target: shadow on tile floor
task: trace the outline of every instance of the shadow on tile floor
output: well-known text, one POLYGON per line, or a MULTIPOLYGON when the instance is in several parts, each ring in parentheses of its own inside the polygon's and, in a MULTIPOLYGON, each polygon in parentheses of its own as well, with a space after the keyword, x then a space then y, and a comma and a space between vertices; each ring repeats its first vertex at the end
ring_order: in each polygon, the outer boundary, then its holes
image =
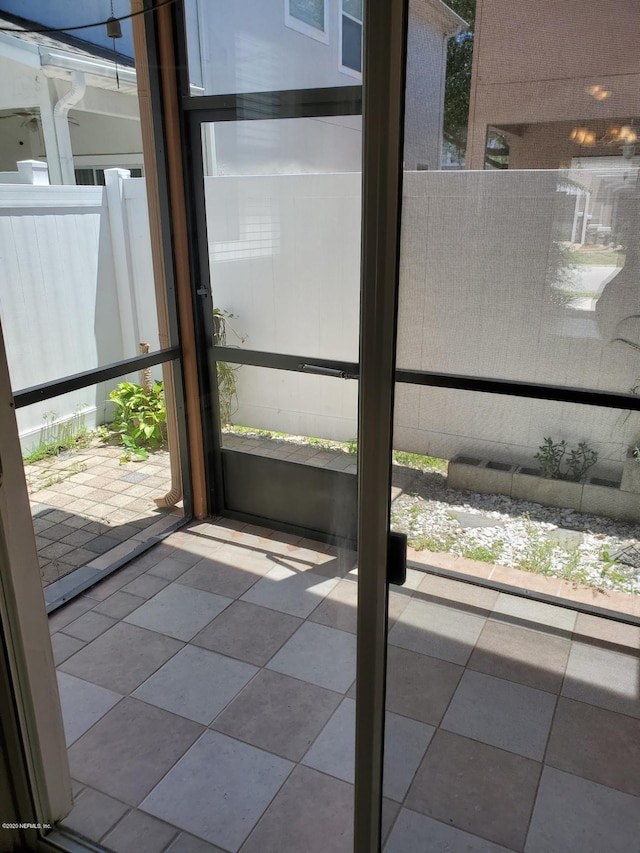
MULTIPOLYGON (((257 528, 213 521, 184 528, 50 617, 76 803, 64 825, 118 853, 222 853, 345 853, 352 849, 357 574, 354 554, 257 528)), ((383 821, 386 853, 416 853, 431 850, 533 853, 629 853, 640 838, 640 630, 411 570, 406 588, 391 589, 383 821)))

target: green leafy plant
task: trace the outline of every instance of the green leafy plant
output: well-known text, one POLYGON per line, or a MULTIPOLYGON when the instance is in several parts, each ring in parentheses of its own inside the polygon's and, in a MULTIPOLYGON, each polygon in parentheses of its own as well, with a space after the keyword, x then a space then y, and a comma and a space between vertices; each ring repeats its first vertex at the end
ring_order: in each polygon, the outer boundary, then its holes
POLYGON ((489 563, 495 563, 499 561, 504 549, 504 544, 502 540, 497 540, 488 545, 484 545, 475 543, 466 543, 461 549, 460 556, 478 561, 489 563))
POLYGON ((566 463, 568 471, 568 478, 576 482, 582 479, 586 472, 590 468, 597 462, 598 456, 597 452, 592 449, 584 442, 580 442, 577 449, 572 449, 566 463))
POLYGON ((137 383, 121 382, 108 396, 115 405, 114 418, 111 427, 120 437, 125 450, 124 460, 143 460, 148 458, 148 448, 158 449, 164 445, 166 440, 166 408, 162 382, 156 382, 148 393, 137 383))
POLYGON ((554 543, 546 538, 531 525, 527 530, 527 538, 517 561, 517 568, 521 570, 544 575, 548 575, 552 573, 554 543))
POLYGON ((578 482, 597 461, 598 453, 588 446, 586 442, 580 442, 577 448, 569 450, 566 441, 555 442, 551 437, 546 437, 538 452, 534 456, 538 463, 541 474, 544 478, 569 480, 578 482))
POLYGON ((39 443, 34 449, 27 453, 23 457, 25 463, 33 463, 49 457, 56 456, 63 452, 85 447, 90 443, 91 437, 84 422, 84 417, 78 409, 69 421, 62 422, 58 420, 58 415, 54 412, 48 412, 44 414, 39 443))
POLYGON ((442 459, 425 455, 415 454, 403 451, 393 451, 393 461, 398 464, 408 467, 416 468, 424 472, 431 470, 443 472, 447 470, 448 464, 447 460, 442 459))
MULTIPOLYGON (((236 374, 239 369, 240 365, 233 365, 223 361, 216 361, 219 406, 220 410, 220 420, 223 427, 230 424, 233 416, 237 411, 237 387, 236 374)), ((238 316, 219 308, 213 308, 213 317, 214 340, 217 345, 228 346, 227 331, 231 330, 240 343, 244 342, 245 338, 239 336, 228 320, 235 320, 238 316)))

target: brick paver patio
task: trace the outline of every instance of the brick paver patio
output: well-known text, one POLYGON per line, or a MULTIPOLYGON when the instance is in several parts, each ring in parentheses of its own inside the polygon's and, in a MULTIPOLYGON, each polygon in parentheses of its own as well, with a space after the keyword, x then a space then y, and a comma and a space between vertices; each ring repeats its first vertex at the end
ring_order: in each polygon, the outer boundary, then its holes
POLYGON ((154 500, 167 492, 170 485, 169 455, 167 451, 157 451, 150 454, 148 460, 137 462, 121 462, 122 448, 104 445, 96 439, 89 447, 25 465, 25 473, 30 500, 43 586, 47 586, 58 579, 108 553, 132 537, 138 537, 172 511, 156 507, 154 500))

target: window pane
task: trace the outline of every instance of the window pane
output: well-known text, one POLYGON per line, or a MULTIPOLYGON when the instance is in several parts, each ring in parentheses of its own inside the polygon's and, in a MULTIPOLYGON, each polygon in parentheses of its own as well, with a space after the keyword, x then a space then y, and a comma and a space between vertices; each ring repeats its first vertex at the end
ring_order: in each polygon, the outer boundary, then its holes
MULTIPOLYGON (((139 355, 141 343, 149 344, 152 352, 160 347, 145 182, 141 180, 117 177, 120 193, 109 194, 103 186, 40 186, 37 207, 33 204, 32 187, 4 185, 0 188, 0 270, 2 280, 12 284, 0 290, 0 311, 13 390, 19 390, 139 355), (120 230, 112 226, 121 222, 120 230)), ((105 171, 99 168, 96 177, 104 183, 105 171)), ((81 171, 93 175, 92 168, 81 171)))
POLYGON ((355 18, 360 21, 362 21, 362 0, 343 0, 342 7, 344 12, 355 18))
POLYGON ((324 31, 324 0, 289 0, 289 9, 290 15, 315 28, 324 31))
POLYGON ((205 181, 208 250, 214 307, 234 315, 227 331, 227 343, 249 349, 351 361, 358 359, 358 323, 360 252, 361 144, 360 117, 325 120, 301 119, 210 124, 203 126, 203 141, 209 156, 210 172, 205 181))
MULTIPOLYGON (((146 401, 132 393, 134 389, 121 383, 147 383, 145 376, 137 373, 110 380, 18 409, 17 419, 43 586, 47 586, 84 566, 102 570, 174 524, 182 514, 182 506, 161 507, 155 502, 170 491, 172 484, 171 458, 167 442, 163 378, 172 367, 152 367, 146 401), (149 439, 136 438, 136 419, 147 417, 151 412, 157 419, 149 439), (123 434, 132 440, 136 447, 125 447, 123 434), (116 408, 111 392, 121 405, 116 408)), ((53 588, 48 594, 51 601, 61 594, 53 588)), ((81 577, 87 577, 90 570, 83 570, 81 577)))
POLYGON ((355 22, 343 15, 342 22, 342 65, 360 72, 361 70, 362 44, 362 25, 355 22))
MULTIPOLYGON (((354 86, 354 76, 341 70, 342 48, 337 16, 338 6, 336 1, 330 23, 325 29, 326 0, 288 0, 284 3, 273 0, 236 0, 232 3, 220 3, 207 0, 185 0, 189 72, 193 95, 208 95, 347 86, 354 86)), ((352 1, 349 10, 360 5, 352 1)))

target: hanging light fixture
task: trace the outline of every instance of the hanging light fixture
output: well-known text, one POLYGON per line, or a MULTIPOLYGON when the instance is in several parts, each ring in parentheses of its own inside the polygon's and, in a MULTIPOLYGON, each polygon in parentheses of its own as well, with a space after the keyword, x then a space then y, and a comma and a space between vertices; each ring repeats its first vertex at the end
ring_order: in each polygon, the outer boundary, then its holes
MULTIPOLYGON (((106 29, 107 37, 111 39, 114 53, 116 53, 115 40, 123 37, 122 36, 121 21, 114 16, 113 0, 110 0, 110 16, 106 22, 106 29)), ((117 61, 116 59, 114 62, 115 67, 117 88, 120 88, 117 61)))
POLYGON ((622 154, 625 159, 630 159, 634 156, 638 133, 630 123, 629 125, 613 126, 600 136, 596 136, 596 132, 585 127, 574 127, 570 132, 569 140, 582 147, 589 148, 609 146, 619 146, 622 150, 622 154))

